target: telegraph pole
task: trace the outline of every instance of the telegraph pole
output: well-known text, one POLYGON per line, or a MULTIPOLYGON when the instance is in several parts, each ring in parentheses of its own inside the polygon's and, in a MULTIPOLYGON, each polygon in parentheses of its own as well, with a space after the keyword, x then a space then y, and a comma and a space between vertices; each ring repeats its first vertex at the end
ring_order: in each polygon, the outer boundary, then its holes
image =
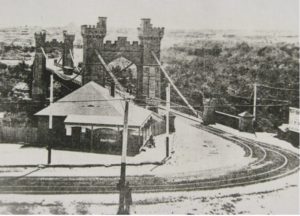
POLYGON ((127 100, 125 100, 125 104, 124 123, 123 130, 122 147, 121 166, 120 180, 118 186, 120 191, 119 202, 119 208, 117 214, 125 214, 124 204, 125 198, 125 192, 126 172, 126 160, 127 152, 128 132, 128 121, 129 105, 129 101, 127 100))
POLYGON ((169 143, 169 121, 170 105, 170 85, 168 82, 166 89, 166 157, 169 157, 170 148, 169 143))
MULTIPOLYGON (((48 164, 51 164, 51 153, 53 134, 52 135, 53 123, 53 117, 51 113, 51 109, 48 111, 50 112, 49 117, 49 131, 48 148, 47 146, 48 152, 48 164)), ((49 102, 50 100, 50 105, 49 105, 50 107, 53 102, 53 73, 51 73, 50 78, 50 97, 49 102)))
POLYGON ((256 110, 257 96, 257 84, 255 81, 254 86, 254 93, 253 108, 253 112, 254 120, 256 120, 256 110))

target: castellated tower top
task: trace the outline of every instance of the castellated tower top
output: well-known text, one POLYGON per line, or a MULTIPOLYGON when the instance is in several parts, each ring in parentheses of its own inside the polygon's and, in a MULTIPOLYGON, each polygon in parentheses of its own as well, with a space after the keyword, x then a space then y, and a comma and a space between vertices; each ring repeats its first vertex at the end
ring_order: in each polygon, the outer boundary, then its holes
POLYGON ((34 34, 35 40, 35 45, 36 49, 44 46, 46 41, 46 32, 47 31, 43 30, 39 32, 37 32, 34 34))
POLYGON ((97 29, 98 28, 105 29, 106 30, 107 17, 98 17, 97 29))
POLYGON ((68 34, 66 30, 63 31, 64 42, 67 43, 65 42, 73 43, 75 39, 75 35, 73 34, 68 34))
POLYGON ((82 25, 81 28, 81 33, 83 37, 97 37, 102 38, 106 36, 107 28, 106 24, 107 18, 105 17, 98 17, 98 22, 96 26, 94 25, 82 25))
POLYGON ((139 38, 157 38, 162 39, 162 38, 164 34, 164 28, 154 27, 153 27, 151 23, 151 19, 147 18, 143 18, 142 20, 141 18, 141 24, 139 28, 138 29, 138 34, 139 38))

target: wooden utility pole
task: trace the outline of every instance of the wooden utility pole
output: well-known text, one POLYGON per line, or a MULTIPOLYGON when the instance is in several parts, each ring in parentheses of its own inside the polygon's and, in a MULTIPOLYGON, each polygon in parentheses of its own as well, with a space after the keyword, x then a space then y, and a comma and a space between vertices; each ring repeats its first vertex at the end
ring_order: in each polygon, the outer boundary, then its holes
POLYGON ((170 148, 169 143, 169 124, 170 120, 169 122, 170 106, 170 83, 168 83, 166 89, 166 157, 169 157, 170 148))
POLYGON ((122 147, 121 166, 120 180, 118 186, 118 187, 120 191, 119 202, 119 207, 117 215, 118 214, 124 214, 126 213, 124 207, 125 196, 125 192, 126 172, 126 160, 127 152, 128 132, 128 121, 129 105, 129 101, 127 100, 125 100, 125 104, 124 123, 123 130, 122 143, 122 147))
POLYGON ((256 110, 257 96, 257 84, 255 81, 254 86, 254 93, 253 108, 253 112, 254 120, 256 120, 256 110))
MULTIPOLYGON (((51 151, 52 147, 53 133, 52 134, 53 128, 53 117, 51 112, 51 108, 49 111, 50 112, 49 117, 49 131, 48 148, 48 164, 51 164, 51 151)), ((48 106, 51 106, 53 102, 53 73, 51 73, 50 78, 50 99, 49 97, 50 105, 48 106)))

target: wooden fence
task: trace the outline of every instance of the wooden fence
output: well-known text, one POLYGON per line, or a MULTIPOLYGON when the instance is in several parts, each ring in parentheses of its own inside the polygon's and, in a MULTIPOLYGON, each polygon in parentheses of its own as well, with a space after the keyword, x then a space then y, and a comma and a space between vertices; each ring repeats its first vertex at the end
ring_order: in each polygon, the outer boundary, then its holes
MULTIPOLYGON (((163 134, 167 133, 166 132, 166 120, 164 120, 162 121, 156 122, 151 124, 152 135, 155 136, 163 134)), ((171 133, 175 132, 175 115, 170 115, 169 124, 169 132, 171 133)))
POLYGON ((166 128, 165 121, 160 121, 162 122, 156 122, 151 125, 152 128, 151 128, 153 136, 155 136, 166 133, 166 128))
POLYGON ((37 128, 31 127, 5 127, 0 126, 0 143, 21 143, 19 142, 26 143, 30 143, 30 144, 38 142, 37 141, 37 128))

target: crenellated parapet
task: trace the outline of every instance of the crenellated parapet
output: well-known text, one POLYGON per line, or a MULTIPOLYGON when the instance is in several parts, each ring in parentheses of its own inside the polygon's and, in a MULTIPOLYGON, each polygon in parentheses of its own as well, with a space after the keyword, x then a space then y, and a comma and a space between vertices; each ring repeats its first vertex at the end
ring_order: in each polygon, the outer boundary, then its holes
POLYGON ((72 44, 72 46, 75 39, 75 34, 68 34, 66 30, 64 32, 63 30, 64 44, 72 44))
POLYGON ((43 48, 46 53, 50 53, 54 50, 62 50, 62 59, 64 71, 66 67, 70 71, 73 67, 73 62, 71 54, 73 51, 73 43, 75 39, 75 35, 69 34, 65 31, 63 31, 64 42, 56 40, 58 39, 53 39, 50 41, 46 41, 46 31, 43 31, 34 33, 36 49, 35 56, 32 68, 33 70, 33 75, 32 90, 31 94, 33 100, 42 101, 46 100, 48 90, 49 80, 49 76, 46 71, 46 58, 41 48, 43 48))
POLYGON ((82 25, 81 28, 81 35, 84 37, 90 37, 95 38, 100 37, 98 38, 102 37, 105 37, 106 33, 107 32, 102 29, 97 28, 95 25, 82 25))
POLYGON ((61 41, 56 40, 58 39, 53 39, 50 41, 46 41, 44 44, 44 48, 45 50, 53 48, 57 48, 62 49, 64 45, 65 44, 61 41))
POLYGON ((137 52, 141 51, 141 46, 138 41, 135 41, 131 42, 127 41, 127 37, 118 37, 118 39, 112 43, 112 41, 108 40, 104 43, 103 48, 104 51, 109 51, 116 52, 120 51, 131 52, 137 52))
POLYGON ((107 74, 102 64, 98 58, 95 51, 98 51, 106 62, 108 63, 119 57, 123 57, 134 63, 137 67, 137 97, 141 98, 145 96, 149 98, 154 97, 160 97, 161 93, 160 89, 161 87, 161 76, 158 64, 153 57, 152 52, 154 52, 157 57, 160 58, 160 48, 161 40, 164 35, 164 28, 153 27, 150 19, 142 19, 140 27, 138 29, 138 37, 140 41, 129 42, 126 37, 118 37, 116 41, 104 41, 107 29, 106 22, 107 21, 106 17, 99 17, 97 25, 93 26, 85 25, 81 26, 81 32, 83 39, 83 59, 84 69, 83 82, 84 84, 92 80, 104 85, 107 74))
POLYGON ((139 92, 142 92, 140 96, 145 96, 148 98, 153 98, 157 97, 160 98, 161 94, 161 87, 162 89, 161 81, 162 77, 160 71, 159 65, 154 58, 152 52, 160 59, 161 41, 164 35, 164 28, 157 27, 153 27, 149 18, 145 18, 141 19, 141 23, 138 29, 138 36, 140 40, 142 46, 143 52, 142 58, 143 64, 143 72, 140 77, 140 82, 141 84, 139 92))
POLYGON ((138 34, 141 44, 143 48, 143 60, 144 66, 154 66, 154 65, 158 66, 152 54, 153 51, 157 57, 160 58, 160 53, 161 39, 163 38, 164 32, 164 28, 155 27, 151 24, 151 20, 147 18, 143 18, 145 19, 141 19, 141 24, 139 28, 138 29, 138 34))
POLYGON ((98 21, 97 25, 82 25, 81 28, 81 33, 83 37, 90 38, 104 38, 106 35, 107 30, 106 27, 106 22, 107 18, 105 17, 98 17, 98 21))
POLYGON ((147 38, 151 38, 162 39, 164 35, 164 28, 162 27, 153 27, 153 25, 151 23, 151 19, 145 18, 143 19, 141 19, 141 24, 139 28, 138 26, 138 35, 140 39, 147 38))
POLYGON ((42 51, 38 48, 44 47, 46 43, 46 31, 42 30, 44 31, 38 32, 37 31, 34 35, 35 39, 35 43, 36 51, 40 52, 42 51))

